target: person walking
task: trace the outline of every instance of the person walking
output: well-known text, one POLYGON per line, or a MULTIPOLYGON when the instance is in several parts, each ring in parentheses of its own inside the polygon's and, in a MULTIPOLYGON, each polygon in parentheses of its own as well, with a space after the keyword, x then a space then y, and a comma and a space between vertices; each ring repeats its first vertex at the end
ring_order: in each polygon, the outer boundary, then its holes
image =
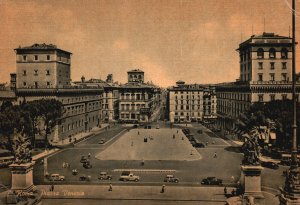
POLYGON ((52 183, 51 188, 52 193, 54 190, 54 185, 52 183))
POLYGON ((161 193, 164 193, 165 191, 165 185, 163 184, 162 186, 161 193))
POLYGON ((112 184, 110 182, 108 191, 112 191, 112 184))
POLYGON ((226 197, 227 193, 227 186, 225 186, 224 189, 224 194, 226 197))
POLYGON ((213 158, 217 158, 217 153, 215 151, 213 158))
POLYGON ((90 152, 89 154, 88 152, 88 158, 92 157, 91 156, 90 152))

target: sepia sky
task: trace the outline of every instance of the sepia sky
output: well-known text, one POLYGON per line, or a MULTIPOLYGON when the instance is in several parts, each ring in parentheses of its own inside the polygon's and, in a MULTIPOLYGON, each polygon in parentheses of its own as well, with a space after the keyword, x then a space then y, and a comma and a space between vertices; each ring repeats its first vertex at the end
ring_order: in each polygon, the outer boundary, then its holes
MULTIPOLYGON (((0 0, 0 82, 9 82, 9 73, 14 72, 16 68, 14 48, 40 43, 55 44, 60 48, 73 53, 72 58, 71 72, 72 80, 79 80, 82 75, 89 79, 90 77, 105 79, 108 73, 112 73, 115 81, 126 82, 128 70, 136 68, 144 70, 146 81, 151 81, 162 86, 172 85, 180 79, 190 83, 214 83, 230 81, 235 81, 239 74, 239 59, 236 49, 241 41, 248 39, 253 34, 260 34, 264 31, 288 36, 291 23, 290 0, 65 0, 0 0)), ((300 0, 296 0, 299 15, 296 19, 297 29, 296 41, 300 40, 300 0)), ((300 57, 300 50, 298 45, 297 52, 297 66, 299 71, 300 57)))

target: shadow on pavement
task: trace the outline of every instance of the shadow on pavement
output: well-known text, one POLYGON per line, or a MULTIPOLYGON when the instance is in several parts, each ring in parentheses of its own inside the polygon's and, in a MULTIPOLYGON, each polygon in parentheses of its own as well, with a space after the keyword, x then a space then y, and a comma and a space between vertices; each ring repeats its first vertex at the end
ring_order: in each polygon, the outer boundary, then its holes
POLYGON ((231 146, 229 147, 225 147, 224 150, 231 152, 237 153, 241 153, 242 151, 240 146, 231 146))

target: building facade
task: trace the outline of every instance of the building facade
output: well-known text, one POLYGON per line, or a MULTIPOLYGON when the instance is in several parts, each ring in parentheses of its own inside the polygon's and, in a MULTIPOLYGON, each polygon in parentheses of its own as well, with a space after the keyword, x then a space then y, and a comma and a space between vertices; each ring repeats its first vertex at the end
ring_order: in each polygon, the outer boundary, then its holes
POLYGON ((151 121, 156 113, 160 107, 161 97, 161 89, 153 84, 147 83, 144 82, 144 71, 137 69, 135 69, 127 72, 128 76, 128 83, 124 84, 119 87, 119 122, 146 122, 151 121))
POLYGON ((91 129, 100 125, 102 110, 102 98, 103 88, 95 86, 86 87, 72 84, 70 76, 71 66, 71 53, 58 48, 54 45, 40 44, 35 44, 31 46, 21 47, 15 49, 16 55, 17 72, 16 73, 16 88, 15 92, 19 103, 42 99, 55 99, 59 101, 63 104, 64 113, 52 132, 52 134, 48 139, 54 143, 67 138, 71 138, 72 136, 82 132, 90 131, 91 129))
POLYGON ((230 130, 235 127, 235 122, 240 115, 242 113, 249 109, 252 103, 259 102, 266 102, 274 100, 290 99, 292 98, 291 89, 292 69, 291 65, 292 57, 292 39, 289 37, 280 36, 273 33, 263 33, 262 35, 252 36, 247 40, 240 44, 237 50, 239 52, 240 60, 240 74, 239 79, 235 82, 227 83, 223 83, 216 85, 218 124, 223 128, 230 130))
POLYGON ((216 100, 215 87, 210 85, 192 84, 187 84, 183 81, 178 81, 175 86, 168 88, 167 107, 167 111, 169 114, 169 118, 170 122, 184 122, 201 121, 205 119, 216 119, 216 105, 217 101, 216 100))

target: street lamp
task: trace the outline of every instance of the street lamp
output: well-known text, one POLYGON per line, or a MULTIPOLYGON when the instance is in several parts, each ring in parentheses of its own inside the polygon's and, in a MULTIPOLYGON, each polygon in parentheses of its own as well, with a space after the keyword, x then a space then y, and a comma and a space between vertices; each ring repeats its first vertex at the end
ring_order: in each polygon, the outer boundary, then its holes
POLYGON ((296 13, 295 8, 295 0, 292 0, 292 89, 293 111, 293 116, 292 133, 292 137, 291 160, 291 164, 288 173, 286 177, 284 188, 281 192, 280 199, 280 204, 293 204, 297 205, 296 204, 300 205, 300 185, 299 176, 300 176, 298 167, 297 150, 297 117, 296 113, 297 109, 296 90, 296 83, 295 54, 295 17, 296 13))

